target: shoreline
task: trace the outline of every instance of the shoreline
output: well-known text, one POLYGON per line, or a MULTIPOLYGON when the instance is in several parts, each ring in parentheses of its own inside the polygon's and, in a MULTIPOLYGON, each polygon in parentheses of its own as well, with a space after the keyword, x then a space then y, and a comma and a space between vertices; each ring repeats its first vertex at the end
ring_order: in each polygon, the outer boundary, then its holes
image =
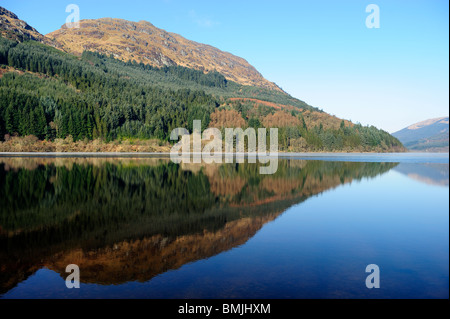
MULTIPOLYGON (((278 154, 268 154, 260 156, 258 154, 236 153, 221 153, 221 158, 234 156, 249 158, 259 157, 266 158, 275 158, 289 160, 309 160, 363 162, 393 162, 416 163, 434 163, 449 164, 449 153, 404 152, 400 153, 350 152, 316 152, 294 153, 279 152, 278 154)), ((81 158, 138 158, 170 158, 170 152, 0 152, 0 158, 81 158)), ((186 157, 200 154, 202 153, 191 153, 182 155, 186 157)))

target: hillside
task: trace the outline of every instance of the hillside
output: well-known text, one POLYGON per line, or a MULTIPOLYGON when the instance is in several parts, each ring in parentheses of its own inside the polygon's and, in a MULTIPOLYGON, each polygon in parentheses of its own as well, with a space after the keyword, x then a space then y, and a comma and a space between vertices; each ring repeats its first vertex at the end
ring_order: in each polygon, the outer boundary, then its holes
POLYGON ((25 21, 19 19, 18 16, 2 7, 0 7, 0 36, 9 39, 21 42, 28 40, 32 40, 47 44, 56 47, 60 47, 60 45, 41 34, 34 28, 26 23, 25 21))
MULTIPOLYGON (((254 128, 275 127, 279 129, 279 151, 354 151, 381 152, 404 151, 402 144, 388 133, 373 127, 357 125, 330 115, 279 90, 267 87, 245 85, 229 80, 222 72, 199 70, 179 65, 156 66, 151 62, 124 61, 123 57, 88 51, 79 52, 75 55, 52 47, 40 41, 23 41, 19 39, 0 37, 0 151, 167 151, 171 130, 182 126, 192 132, 193 120, 202 120, 202 128, 215 127, 222 129, 228 127, 254 128)), ((203 51, 202 61, 215 58, 214 53, 203 51)), ((155 28, 147 23, 148 28, 155 28)), ((176 41, 183 42, 181 37, 176 41)))
POLYGON ((449 152, 449 117, 440 117, 442 118, 431 119, 414 124, 393 134, 396 137, 410 150, 414 151, 437 152, 449 152))
POLYGON ((148 22, 144 21, 135 22, 118 19, 105 18, 96 20, 81 20, 80 29, 68 28, 64 25, 61 29, 46 35, 61 44, 65 50, 79 56, 86 50, 93 51, 112 56, 124 61, 132 60, 158 67, 178 65, 207 72, 217 71, 225 76, 229 80, 244 85, 248 85, 282 91, 277 85, 268 81, 252 66, 246 60, 208 45, 203 44, 188 40, 177 34, 160 29, 148 22))

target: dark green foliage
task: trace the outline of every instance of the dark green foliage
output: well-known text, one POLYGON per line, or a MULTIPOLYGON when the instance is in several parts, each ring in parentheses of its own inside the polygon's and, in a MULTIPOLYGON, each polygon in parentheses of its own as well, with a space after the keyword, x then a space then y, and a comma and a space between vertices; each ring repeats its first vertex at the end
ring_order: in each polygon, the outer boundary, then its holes
POLYGON ((0 37, 0 64, 7 64, 8 62, 8 53, 10 49, 16 45, 17 45, 17 42, 16 42, 0 37))
POLYGON ((41 78, 31 75, 6 74, 0 81, 0 112, 2 120, 2 139, 4 134, 35 135, 40 138, 63 138, 70 135, 76 140, 86 138, 102 138, 108 140, 124 137, 154 138, 167 139, 174 128, 192 126, 192 119, 201 119, 205 128, 209 123, 210 115, 218 105, 218 100, 201 90, 179 87, 157 86, 150 81, 136 76, 137 68, 144 72, 166 77, 166 83, 180 81, 191 82, 193 88, 199 86, 226 86, 226 80, 216 73, 206 75, 183 67, 156 69, 142 65, 130 65, 92 53, 85 53, 82 60, 56 50, 47 46, 32 42, 21 43, 14 47, 3 41, 0 51, 8 47, 8 64, 18 69, 44 74, 48 76, 41 78))
POLYGON ((323 127, 315 127, 310 130, 302 127, 299 128, 299 133, 306 141, 312 150, 323 151, 334 151, 344 149, 349 149, 363 151, 369 151, 377 147, 381 150, 388 150, 392 148, 402 149, 402 145, 400 141, 388 133, 371 126, 367 126, 365 127, 359 124, 349 127, 341 124, 340 128, 336 130, 330 129, 323 129, 323 127))
POLYGON ((255 130, 262 127, 264 126, 260 123, 259 119, 255 118, 250 118, 248 122, 248 126, 255 129, 255 130))
MULTIPOLYGON (((292 140, 302 137, 306 140, 309 150, 322 150, 331 151, 345 149, 366 150, 377 149, 388 150, 392 147, 402 147, 400 142, 387 133, 372 127, 358 125, 346 128, 344 121, 338 130, 325 130, 321 123, 319 127, 307 128, 301 110, 318 110, 284 93, 254 87, 238 85, 217 72, 206 73, 178 66, 159 68, 135 62, 124 62, 94 52, 86 52, 79 58, 34 41, 18 43, 0 37, 0 64, 6 64, 19 70, 28 71, 36 74, 5 73, 0 79, 0 141, 7 134, 34 135, 41 139, 65 138, 70 135, 75 140, 100 138, 108 141, 123 138, 155 138, 168 141, 171 130, 182 126, 192 132, 193 120, 202 120, 202 130, 208 127, 211 115, 218 106, 230 103, 226 99, 231 97, 252 98, 292 106, 291 115, 300 119, 300 126, 279 128, 280 150, 288 150, 292 140)), ((247 122, 248 127, 262 128, 262 119, 276 110, 271 107, 249 101, 231 101, 231 106, 237 110, 247 122)))

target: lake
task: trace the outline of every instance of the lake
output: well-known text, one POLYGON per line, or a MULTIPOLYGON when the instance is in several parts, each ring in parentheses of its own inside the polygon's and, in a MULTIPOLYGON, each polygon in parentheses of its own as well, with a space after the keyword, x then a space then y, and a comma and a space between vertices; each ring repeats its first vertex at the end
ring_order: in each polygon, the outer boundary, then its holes
POLYGON ((0 298, 134 298, 167 299, 205 298, 222 299, 399 298, 449 298, 449 154, 294 154, 281 157, 276 175, 259 175, 259 164, 173 164, 168 158, 148 157, 0 157, 0 298), (66 265, 80 266, 80 289, 67 289, 66 284, 66 265), (366 266, 376 264, 380 271, 380 288, 368 289, 366 266))

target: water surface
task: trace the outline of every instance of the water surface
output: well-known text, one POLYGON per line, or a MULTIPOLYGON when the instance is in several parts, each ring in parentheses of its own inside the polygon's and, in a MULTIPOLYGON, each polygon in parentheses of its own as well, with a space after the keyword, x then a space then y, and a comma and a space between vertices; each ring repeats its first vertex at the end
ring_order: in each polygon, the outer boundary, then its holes
POLYGON ((278 173, 271 176, 259 175, 259 165, 250 164, 202 165, 177 165, 164 158, 80 158, 0 157, 0 293, 2 298, 345 298, 449 298, 449 229, 448 156, 409 156, 373 155, 369 157, 339 156, 290 157, 280 160, 278 173), (67 289, 65 267, 69 264, 79 264, 81 275, 81 289, 67 289), (381 289, 367 289, 365 267, 376 263, 381 269, 381 289))

